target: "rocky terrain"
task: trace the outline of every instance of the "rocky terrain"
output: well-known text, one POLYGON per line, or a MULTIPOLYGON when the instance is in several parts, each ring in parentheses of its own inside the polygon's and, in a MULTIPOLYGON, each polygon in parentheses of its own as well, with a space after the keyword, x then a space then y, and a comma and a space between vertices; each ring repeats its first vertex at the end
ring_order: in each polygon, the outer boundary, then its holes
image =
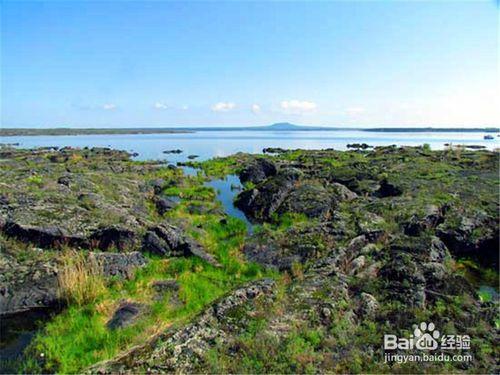
MULTIPOLYGON (((498 372, 498 307, 499 223, 498 152, 458 148, 436 151, 423 147, 358 147, 346 152, 330 150, 307 151, 273 149, 262 155, 241 154, 199 162, 191 160, 184 164, 198 169, 198 175, 186 176, 181 167, 153 162, 134 162, 126 152, 101 148, 20 150, 9 147, 0 148, 0 313, 5 320, 43 309, 51 313, 19 356, 2 355, 2 372, 86 372, 91 373, 140 372, 229 373, 390 372, 498 372), (471 354, 470 361, 396 362, 384 361, 384 333, 407 337, 420 322, 432 322, 443 335, 469 335, 471 347, 461 350, 437 347, 432 354, 471 354), (207 181, 236 173, 245 187, 236 193, 234 203, 253 225, 250 232, 242 221, 227 215, 207 181)), ((16 338, 9 333, 1 348, 11 348, 16 338)), ((419 354, 419 349, 397 350, 391 354, 419 354)))

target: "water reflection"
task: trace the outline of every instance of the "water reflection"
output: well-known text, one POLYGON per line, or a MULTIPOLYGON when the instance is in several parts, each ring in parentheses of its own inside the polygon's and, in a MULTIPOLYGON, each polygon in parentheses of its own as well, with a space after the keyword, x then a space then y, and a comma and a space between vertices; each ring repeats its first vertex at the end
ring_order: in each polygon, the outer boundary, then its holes
POLYGON ((237 195, 243 188, 240 181, 238 176, 234 175, 228 175, 223 179, 215 179, 205 183, 205 185, 214 188, 217 193, 217 198, 221 203, 226 213, 231 216, 239 219, 245 222, 246 225, 249 232, 252 230, 252 225, 241 210, 234 206, 234 200, 237 195))

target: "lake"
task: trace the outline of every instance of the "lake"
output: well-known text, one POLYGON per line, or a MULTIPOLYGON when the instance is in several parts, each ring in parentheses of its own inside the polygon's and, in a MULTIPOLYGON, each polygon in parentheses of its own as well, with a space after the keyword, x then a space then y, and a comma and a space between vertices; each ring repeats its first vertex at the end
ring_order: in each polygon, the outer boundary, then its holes
POLYGON ((270 147, 315 149, 332 148, 344 151, 349 143, 366 143, 373 146, 397 144, 402 145, 415 146, 427 143, 434 149, 441 149, 445 147, 445 143, 471 145, 482 145, 490 149, 500 147, 500 139, 496 137, 492 140, 483 140, 484 132, 467 133, 451 132, 421 132, 417 133, 350 131, 198 131, 194 133, 172 134, 148 134, 102 135, 55 136, 27 136, 5 137, 0 142, 9 143, 19 143, 19 147, 29 148, 45 146, 100 147, 108 147, 139 153, 136 159, 141 160, 159 159, 171 162, 186 161, 188 155, 199 155, 198 160, 205 160, 212 157, 225 156, 238 152, 261 153, 263 148, 270 147), (164 150, 179 149, 183 150, 182 154, 163 154, 164 150))

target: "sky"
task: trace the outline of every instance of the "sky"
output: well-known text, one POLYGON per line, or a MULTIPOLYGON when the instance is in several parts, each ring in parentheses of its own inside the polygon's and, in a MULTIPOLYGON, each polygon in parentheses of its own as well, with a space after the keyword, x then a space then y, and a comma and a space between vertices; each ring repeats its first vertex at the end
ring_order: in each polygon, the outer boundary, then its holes
POLYGON ((477 1, 281 2, 138 2, 115 1, 102 2, 48 1, 26 2, 2 0, 1 5, 1 127, 105 127, 242 126, 289 122, 297 124, 331 126, 453 126, 466 127, 500 125, 499 67, 499 8, 494 0, 477 1))

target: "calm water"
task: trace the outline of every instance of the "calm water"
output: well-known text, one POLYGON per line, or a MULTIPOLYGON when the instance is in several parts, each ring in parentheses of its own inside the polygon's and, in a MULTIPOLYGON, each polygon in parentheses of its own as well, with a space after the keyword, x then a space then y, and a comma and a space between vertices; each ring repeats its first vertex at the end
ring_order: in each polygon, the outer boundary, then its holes
POLYGON ((245 222, 246 225, 249 232, 252 232, 252 225, 246 217, 244 213, 234 206, 233 202, 235 198, 243 188, 243 187, 238 176, 234 175, 229 175, 222 179, 218 179, 212 180, 206 183, 207 186, 214 188, 217 193, 217 198, 221 203, 224 208, 225 212, 229 215, 237 218, 245 222))
POLYGON ((263 148, 270 147, 315 149, 330 148, 344 150, 349 143, 366 143, 373 146, 382 145, 421 145, 427 142, 434 149, 442 149, 445 143, 473 145, 483 145, 490 149, 500 146, 500 139, 495 136, 495 140, 483 140, 484 133, 380 133, 360 131, 208 131, 200 131, 195 133, 185 134, 162 134, 55 136, 4 137, 0 142, 19 143, 21 147, 29 148, 42 146, 107 147, 137 152, 139 160, 157 159, 168 160, 169 162, 186 161, 188 155, 199 155, 198 160, 204 160, 216 156, 226 156, 238 152, 261 153, 263 148), (163 154, 164 150, 179 149, 184 151, 180 154, 163 154))

